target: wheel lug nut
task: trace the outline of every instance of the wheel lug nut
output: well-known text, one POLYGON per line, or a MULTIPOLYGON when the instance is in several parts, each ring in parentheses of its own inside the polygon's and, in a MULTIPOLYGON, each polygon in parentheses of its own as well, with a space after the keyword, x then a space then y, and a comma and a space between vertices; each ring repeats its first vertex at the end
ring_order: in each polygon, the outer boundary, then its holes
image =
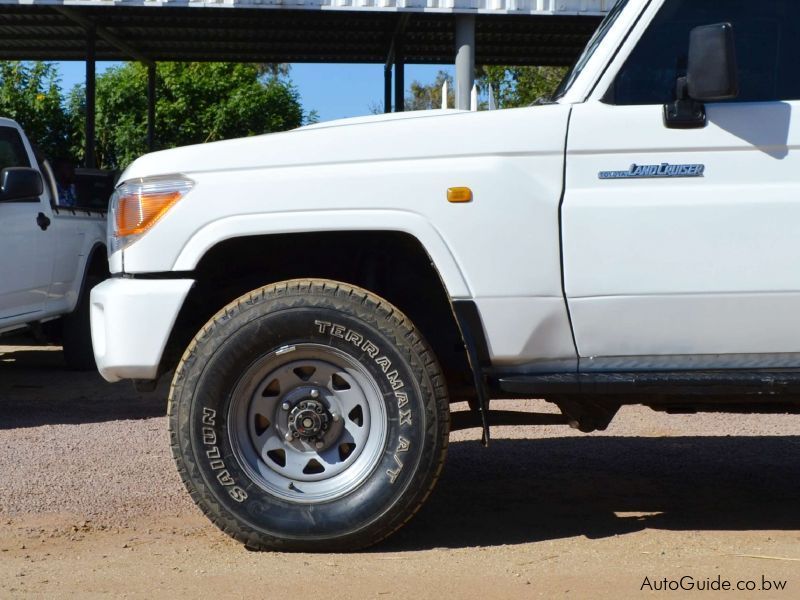
POLYGON ((315 446, 317 449, 321 449, 324 445, 325 444, 321 441, 317 441, 315 444, 315 446))
POLYGON ((290 442, 293 441, 294 437, 292 433, 291 432, 287 432, 284 437, 286 441, 290 442))
POLYGON ((289 410, 290 406, 291 405, 287 402, 283 402, 281 406, 282 409, 285 410, 289 410))
POLYGON ((340 417, 338 413, 332 413, 331 417, 334 422, 338 422, 340 419, 340 417))
POLYGON ((314 389, 315 390, 311 390, 310 395, 312 398, 316 398, 320 395, 319 394, 318 390, 314 389))

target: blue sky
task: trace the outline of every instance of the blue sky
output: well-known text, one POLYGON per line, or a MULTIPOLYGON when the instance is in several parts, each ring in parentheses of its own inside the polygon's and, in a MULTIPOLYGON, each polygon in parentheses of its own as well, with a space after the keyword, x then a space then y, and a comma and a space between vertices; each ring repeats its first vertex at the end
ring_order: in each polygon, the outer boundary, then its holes
MULTIPOLYGON (((291 78, 300 93, 304 111, 317 110, 321 121, 369 114, 371 105, 382 106, 383 98, 383 65, 325 64, 293 64, 291 74, 291 78)), ((453 71, 452 65, 406 65, 405 72, 406 92, 414 79, 428 84, 434 80, 439 70, 453 71)), ((84 83, 85 67, 84 62, 62 62, 58 64, 63 91, 68 91, 75 83, 84 83)), ((97 62, 98 74, 116 63, 106 62, 97 62)))

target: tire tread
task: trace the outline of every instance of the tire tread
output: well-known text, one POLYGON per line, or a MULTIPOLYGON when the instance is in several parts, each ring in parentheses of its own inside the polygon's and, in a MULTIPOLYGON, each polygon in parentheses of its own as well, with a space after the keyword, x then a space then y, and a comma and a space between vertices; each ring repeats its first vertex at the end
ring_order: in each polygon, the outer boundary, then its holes
POLYGON ((168 408, 170 445, 179 474, 192 499, 210 521, 226 534, 254 550, 309 550, 309 543, 295 544, 288 540, 272 537, 246 530, 232 517, 228 516, 204 485, 190 473, 190 468, 196 468, 191 453, 182 451, 178 434, 178 416, 176 404, 186 382, 186 373, 198 359, 198 347, 213 336, 215 330, 236 316, 274 298, 305 294, 320 294, 335 299, 352 300, 354 295, 360 298, 360 306, 372 313, 392 329, 395 338, 406 340, 413 352, 418 356, 435 398, 438 450, 431 468, 432 474, 427 485, 416 493, 405 493, 409 501, 399 502, 390 509, 398 518, 386 520, 388 524, 379 532, 369 528, 357 539, 349 538, 345 548, 335 543, 319 545, 320 550, 358 550, 381 542, 401 528, 416 515, 432 492, 442 473, 448 448, 449 428, 449 413, 448 396, 444 376, 431 348, 405 315, 385 300, 363 288, 323 279, 298 279, 264 286, 233 301, 216 313, 201 329, 187 347, 176 369, 169 391, 168 408))

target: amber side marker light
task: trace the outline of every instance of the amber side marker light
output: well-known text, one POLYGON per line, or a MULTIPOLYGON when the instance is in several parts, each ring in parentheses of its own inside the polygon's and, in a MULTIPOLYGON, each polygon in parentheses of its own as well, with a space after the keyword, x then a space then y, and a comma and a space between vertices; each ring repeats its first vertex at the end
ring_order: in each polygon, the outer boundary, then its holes
POLYGON ((467 203, 473 201, 473 194, 471 189, 467 187, 456 187, 447 189, 447 200, 451 203, 467 203))
POLYGON ((172 192, 156 192, 150 193, 144 192, 121 196, 118 201, 118 208, 116 214, 116 227, 117 235, 122 237, 142 234, 156 222, 183 196, 182 192, 174 191, 172 192))

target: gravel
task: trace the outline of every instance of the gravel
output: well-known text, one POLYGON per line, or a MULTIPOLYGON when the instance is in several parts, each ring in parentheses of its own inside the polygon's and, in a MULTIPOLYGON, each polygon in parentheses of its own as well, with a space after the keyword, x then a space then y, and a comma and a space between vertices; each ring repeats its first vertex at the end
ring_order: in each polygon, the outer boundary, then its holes
MULTIPOLYGON (((58 348, 0 347, 0 597, 126 596, 131 598, 240 596, 245 593, 281 597, 318 596, 322 588, 327 598, 442 598, 442 593, 459 598, 528 597, 630 597, 640 592, 644 577, 746 577, 759 581, 762 575, 789 580, 791 592, 774 597, 796 597, 800 536, 800 415, 712 415, 670 416, 635 407, 623 409, 607 432, 585 435, 560 427, 507 427, 495 429, 490 449, 481 448, 476 430, 454 433, 444 474, 429 502, 407 526, 376 548, 354 555, 315 556, 249 552, 213 528, 192 504, 173 467, 167 440, 166 381, 153 394, 139 394, 127 383, 108 385, 96 375, 66 371, 58 348)), ((541 402, 508 402, 508 407, 553 410, 541 402)))
MULTIPOLYGON (((800 498, 800 415, 715 415, 668 416, 637 407, 624 408, 607 432, 585 435, 563 427, 505 427, 496 429, 489 450, 479 446, 477 430, 454 433, 445 474, 427 509, 417 517, 423 524, 408 529, 414 538, 442 544, 481 543, 483 536, 511 542, 520 534, 506 523, 510 512, 523 523, 560 527, 564 517, 579 514, 589 518, 613 511, 662 511, 661 519, 679 524, 700 518, 724 523, 727 516, 716 513, 718 501, 741 512, 770 505, 771 511, 748 515, 755 528, 793 512, 795 507, 786 500, 800 498), (444 535, 434 522, 445 513, 460 533, 444 535), (449 515, 452 502, 466 502, 472 509, 449 515), (480 513, 482 523, 469 523, 480 513)), ((0 347, 0 468, 4 472, 0 494, 0 515, 66 513, 118 526, 142 516, 195 514, 195 509, 176 474, 168 446, 166 416, 166 380, 154 394, 138 394, 129 383, 107 384, 95 374, 65 371, 58 349, 0 347)), ((506 402, 521 409, 553 410, 541 402, 506 402)))

